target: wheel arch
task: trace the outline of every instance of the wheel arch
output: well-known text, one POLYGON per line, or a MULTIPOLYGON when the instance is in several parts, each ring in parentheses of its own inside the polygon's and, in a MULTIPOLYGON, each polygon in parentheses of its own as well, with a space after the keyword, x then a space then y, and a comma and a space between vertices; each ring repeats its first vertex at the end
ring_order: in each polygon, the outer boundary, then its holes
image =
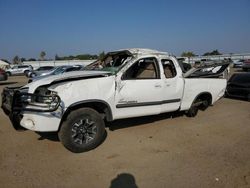
POLYGON ((207 100, 208 102, 208 106, 212 105, 213 98, 211 93, 209 92, 202 92, 198 94, 194 99, 192 103, 192 105, 199 99, 207 100))
MULTIPOLYGON (((112 111, 110 106, 106 101, 100 100, 85 100, 83 101, 79 101, 70 105, 67 109, 63 114, 62 118, 61 119, 60 125, 61 127, 62 122, 67 118, 70 113, 71 112, 77 109, 87 107, 87 108, 91 108, 97 111, 98 113, 103 114, 103 119, 108 120, 106 121, 111 121, 113 120, 113 116, 112 111)), ((58 128, 60 129, 60 127, 58 128)))

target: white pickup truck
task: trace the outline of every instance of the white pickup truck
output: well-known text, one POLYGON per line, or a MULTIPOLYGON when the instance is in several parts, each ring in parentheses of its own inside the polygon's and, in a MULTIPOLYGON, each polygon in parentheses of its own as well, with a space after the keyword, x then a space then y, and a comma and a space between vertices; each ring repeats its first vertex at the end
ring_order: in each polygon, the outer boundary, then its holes
POLYGON ((40 132, 58 132, 59 139, 66 148, 73 152, 82 152, 90 150, 96 147, 102 142, 105 135, 105 121, 111 121, 119 119, 152 115, 176 111, 183 111, 190 117, 194 117, 197 113, 199 109, 204 110, 223 96, 226 88, 226 79, 221 78, 222 73, 227 67, 229 63, 223 63, 194 68, 185 73, 183 73, 181 64, 177 61, 175 57, 165 52, 161 52, 147 49, 128 49, 108 53, 105 58, 87 66, 85 70, 57 75, 38 80, 19 88, 5 88, 2 94, 2 107, 5 113, 9 116, 13 126, 17 129, 21 126, 27 129, 40 132))

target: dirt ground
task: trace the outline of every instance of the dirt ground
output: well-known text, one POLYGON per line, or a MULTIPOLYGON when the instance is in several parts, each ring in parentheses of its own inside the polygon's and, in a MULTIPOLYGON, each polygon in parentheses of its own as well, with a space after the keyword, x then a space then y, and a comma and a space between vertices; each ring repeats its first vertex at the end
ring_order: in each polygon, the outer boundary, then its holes
MULTIPOLYGON (((222 99, 204 112, 200 112, 196 118, 189 118, 182 116, 172 118, 170 114, 116 121, 111 123, 107 129, 107 137, 102 145, 90 152, 78 154, 71 153, 62 146, 55 134, 50 133, 40 134, 30 131, 17 132, 13 129, 7 116, 0 109, 0 187, 59 187, 104 188, 108 187, 115 188, 131 187, 150 188, 183 187, 250 187, 250 102, 230 99, 222 99)), ((5 86, 26 83, 28 81, 25 77, 12 77, 6 82, 0 82, 0 93, 5 86)))

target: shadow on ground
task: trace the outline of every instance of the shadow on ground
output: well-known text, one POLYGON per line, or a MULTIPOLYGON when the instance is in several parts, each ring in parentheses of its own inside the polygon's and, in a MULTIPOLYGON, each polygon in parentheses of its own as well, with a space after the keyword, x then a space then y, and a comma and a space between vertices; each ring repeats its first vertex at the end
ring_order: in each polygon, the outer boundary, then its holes
POLYGON ((60 141, 58 137, 58 136, 57 132, 36 132, 40 137, 39 136, 38 140, 48 140, 58 142, 60 141))
POLYGON ((121 173, 123 174, 118 174, 116 178, 114 178, 111 182, 110 188, 138 188, 137 184, 136 186, 136 181, 133 175, 132 175, 128 173, 121 173))
POLYGON ((127 119, 117 120, 113 122, 106 122, 106 127, 110 128, 109 129, 109 130, 114 131, 120 129, 131 127, 144 125, 150 123, 151 123, 165 119, 170 118, 174 118, 183 116, 186 113, 182 112, 172 112, 170 113, 166 113, 158 115, 149 116, 139 117, 127 119))
MULTIPOLYGON (((48 140, 56 142, 60 142, 60 140, 58 136, 58 133, 56 132, 36 132, 36 135, 37 133, 40 137, 37 139, 41 141, 44 140, 48 140)), ((101 144, 106 140, 107 136, 107 131, 105 131, 104 136, 101 142, 101 144)))
POLYGON ((225 97, 224 98, 233 100, 246 102, 250 102, 250 101, 249 101, 246 99, 242 98, 232 97, 227 96, 225 97))
POLYGON ((1 83, 0 81, 0 86, 7 85, 15 84, 19 82, 5 82, 1 83))

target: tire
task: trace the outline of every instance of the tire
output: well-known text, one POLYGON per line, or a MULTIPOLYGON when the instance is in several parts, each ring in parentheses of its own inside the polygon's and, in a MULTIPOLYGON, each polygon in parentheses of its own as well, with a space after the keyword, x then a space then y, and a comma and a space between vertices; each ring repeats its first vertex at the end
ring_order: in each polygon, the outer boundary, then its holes
POLYGON ((58 136, 60 140, 64 146, 66 148, 72 152, 77 153, 79 153, 91 150, 95 148, 101 144, 105 137, 105 125, 103 120, 100 114, 96 111, 90 108, 81 108, 70 113, 67 118, 62 124, 60 129, 58 133, 58 136))
POLYGON ((28 75, 29 71, 30 70, 25 70, 24 73, 24 75, 28 75))
POLYGON ((208 100, 203 100, 203 104, 201 105, 199 109, 202 109, 200 110, 205 111, 210 105, 210 101, 208 100))
MULTIPOLYGON (((195 117, 198 113, 199 108, 202 108, 202 105, 204 105, 204 106, 205 109, 209 104, 208 105, 208 100, 206 104, 199 105, 196 105, 201 102, 202 102, 201 99, 197 98, 192 104, 189 110, 187 111, 186 112, 186 116, 189 117, 195 117), (207 103, 207 106, 205 106, 206 105, 207 103)), ((200 109, 202 110, 204 109, 202 109, 200 109)), ((204 101, 203 102, 204 104, 204 101)))
POLYGON ((11 73, 10 72, 6 72, 7 76, 11 76, 11 73))
POLYGON ((22 131, 27 130, 27 129, 21 126, 20 123, 21 119, 19 115, 14 113, 15 114, 11 114, 9 118, 10 118, 13 128, 18 131, 22 131))
POLYGON ((189 117, 194 117, 198 114, 198 110, 199 110, 197 106, 191 106, 189 110, 186 112, 186 116, 189 117))

